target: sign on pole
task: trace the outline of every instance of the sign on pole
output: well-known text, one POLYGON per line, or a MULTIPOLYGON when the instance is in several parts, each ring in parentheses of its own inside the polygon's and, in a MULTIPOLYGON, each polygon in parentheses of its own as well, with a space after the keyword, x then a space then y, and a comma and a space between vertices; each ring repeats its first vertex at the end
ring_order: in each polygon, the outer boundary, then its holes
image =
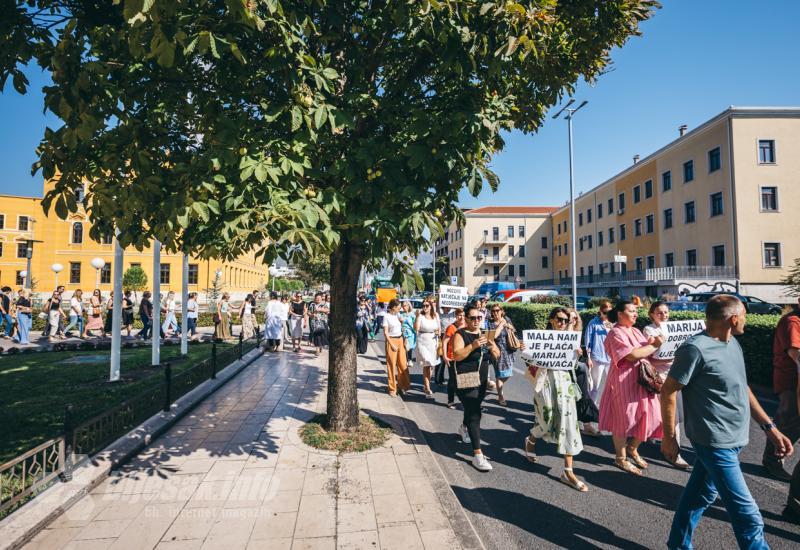
POLYGON ((615 255, 614 258, 614 262, 617 263, 627 263, 627 256, 621 255, 615 255))
POLYGON ((677 349, 689 338, 705 329, 705 322, 702 320, 668 321, 660 324, 664 337, 664 341, 652 358, 660 360, 673 360, 677 349))
POLYGON ((390 288, 380 288, 376 290, 376 301, 380 303, 387 303, 393 299, 397 298, 397 293, 396 289, 390 288))
POLYGON ((576 352, 580 347, 580 341, 581 333, 577 331, 532 330, 524 330, 523 335, 524 349, 522 356, 540 368, 559 370, 571 370, 576 367, 578 357, 576 352))
POLYGON ((457 285, 458 277, 456 276, 450 276, 450 281, 453 286, 457 285))
POLYGON ((462 308, 466 303, 468 299, 467 287, 451 286, 442 285, 439 289, 439 308, 462 308))

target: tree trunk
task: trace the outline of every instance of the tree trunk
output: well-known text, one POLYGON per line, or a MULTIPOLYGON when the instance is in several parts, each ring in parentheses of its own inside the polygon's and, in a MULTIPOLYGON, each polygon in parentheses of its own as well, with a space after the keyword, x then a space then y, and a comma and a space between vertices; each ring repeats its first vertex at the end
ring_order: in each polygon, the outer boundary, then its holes
POLYGON ((331 255, 331 300, 329 368, 327 404, 328 428, 337 431, 351 431, 357 429, 359 422, 359 409, 357 395, 357 349, 356 326, 357 284, 363 258, 363 249, 358 245, 344 239, 331 255))

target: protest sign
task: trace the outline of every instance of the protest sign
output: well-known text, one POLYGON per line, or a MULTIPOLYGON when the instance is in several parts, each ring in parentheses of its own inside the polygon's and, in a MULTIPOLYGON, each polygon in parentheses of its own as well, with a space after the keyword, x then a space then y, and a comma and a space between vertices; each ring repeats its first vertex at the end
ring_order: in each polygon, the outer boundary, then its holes
POLYGON ((441 285, 439 288, 439 304, 440 308, 463 308, 467 301, 468 295, 466 287, 451 286, 441 285))
POLYGON ((397 293, 396 289, 390 288, 379 288, 376 292, 376 301, 380 303, 387 303, 393 299, 397 298, 397 293))
POLYGON ((654 359, 663 360, 673 360, 677 349, 681 345, 691 336, 705 330, 705 324, 704 320, 686 320, 684 321, 668 321, 660 324, 664 337, 664 342, 653 356, 654 359))
POLYGON ((540 368, 559 370, 571 370, 575 368, 577 361, 576 350, 580 348, 580 341, 581 333, 576 331, 534 330, 524 330, 523 335, 524 349, 523 356, 540 368))

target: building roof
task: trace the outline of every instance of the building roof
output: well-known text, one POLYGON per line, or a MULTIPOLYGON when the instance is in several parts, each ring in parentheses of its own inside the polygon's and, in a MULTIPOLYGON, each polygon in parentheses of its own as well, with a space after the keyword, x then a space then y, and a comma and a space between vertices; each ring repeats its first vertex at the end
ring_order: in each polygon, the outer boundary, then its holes
POLYGON ((469 210, 469 214, 549 214, 557 210, 559 207, 541 206, 486 206, 469 210))

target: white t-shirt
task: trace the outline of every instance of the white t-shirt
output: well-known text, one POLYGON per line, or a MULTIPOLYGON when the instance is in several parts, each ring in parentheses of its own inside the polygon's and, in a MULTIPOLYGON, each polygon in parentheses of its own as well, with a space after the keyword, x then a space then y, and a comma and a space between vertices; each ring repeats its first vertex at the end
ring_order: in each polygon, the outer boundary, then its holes
POLYGON ((252 312, 252 304, 249 302, 245 302, 243 312, 244 315, 250 315, 252 312))
POLYGON ((167 300, 166 305, 167 314, 168 313, 174 313, 176 308, 176 303, 174 299, 170 299, 172 300, 167 300))
POLYGON ((386 313, 384 317, 384 325, 388 330, 388 335, 391 337, 402 337, 402 323, 398 315, 386 313))
POLYGON ((196 300, 190 298, 187 302, 187 318, 194 318, 194 319, 198 318, 198 306, 196 300))
POLYGON ((72 297, 70 301, 70 315, 81 315, 83 312, 83 305, 81 300, 76 297, 72 297))

